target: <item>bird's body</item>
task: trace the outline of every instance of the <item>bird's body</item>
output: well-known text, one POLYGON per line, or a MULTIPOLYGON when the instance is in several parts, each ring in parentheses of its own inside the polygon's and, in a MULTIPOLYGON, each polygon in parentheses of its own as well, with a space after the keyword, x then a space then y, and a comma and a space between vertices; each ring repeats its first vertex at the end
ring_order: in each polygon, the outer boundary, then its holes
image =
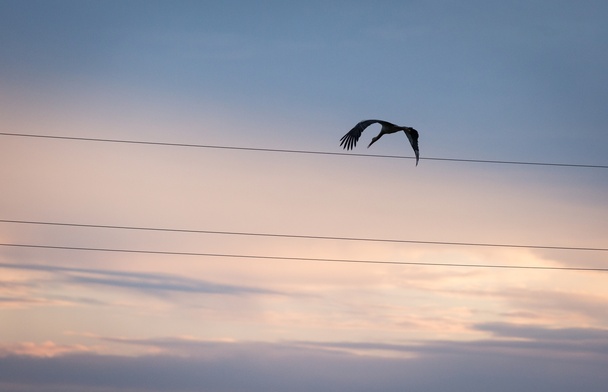
POLYGON ((375 123, 379 123, 382 127, 379 134, 375 137, 372 140, 368 146, 368 148, 385 134, 390 134, 403 131, 408 138, 416 156, 416 166, 418 163, 419 157, 418 140, 419 134, 415 129, 410 127, 398 126, 387 121, 371 119, 362 121, 357 124, 345 135, 340 140, 340 144, 344 149, 349 150, 355 147, 358 140, 365 129, 375 123))

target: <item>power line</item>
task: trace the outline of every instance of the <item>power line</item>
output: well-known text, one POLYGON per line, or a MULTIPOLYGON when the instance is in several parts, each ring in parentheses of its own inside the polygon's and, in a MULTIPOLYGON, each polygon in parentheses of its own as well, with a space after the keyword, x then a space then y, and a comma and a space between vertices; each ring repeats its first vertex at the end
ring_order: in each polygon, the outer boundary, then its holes
MULTIPOLYGON (((367 154, 302 150, 243 147, 212 145, 147 141, 115 139, 95 138, 64 136, 14 133, 0 132, 0 136, 6 136, 49 139, 94 142, 131 144, 161 146, 216 149, 244 151, 267 152, 281 153, 304 154, 365 157, 400 159, 416 159, 413 157, 398 156, 392 155, 367 154)), ((567 167, 608 169, 608 165, 573 164, 563 163, 535 162, 494 160, 466 159, 452 158, 421 157, 420 160, 442 161, 476 163, 499 164, 544 166, 567 167)))
POLYGON ((74 223, 33 221, 0 219, 0 223, 10 223, 54 226, 88 228, 115 229, 122 230, 147 231, 203 234, 246 236, 283 238, 325 240, 353 241, 366 242, 402 243, 430 245, 465 246, 480 247, 526 248, 533 249, 558 250, 581 251, 608 251, 608 248, 582 247, 549 246, 539 245, 509 244, 485 243, 459 242, 434 241, 370 238, 328 236, 306 235, 300 235, 276 233, 243 232, 229 231, 203 230, 168 228, 107 225, 85 224, 74 223))
POLYGON ((469 268, 508 269, 547 270, 580 271, 608 272, 608 268, 563 267, 535 266, 507 265, 477 264, 455 263, 413 262, 397 261, 365 260, 321 258, 279 256, 214 253, 163 251, 132 249, 100 248, 87 247, 59 246, 30 244, 0 243, 0 246, 10 247, 61 250, 103 252, 141 254, 185 256, 229 258, 271 260, 329 262, 359 264, 407 265, 418 266, 452 267, 469 268))

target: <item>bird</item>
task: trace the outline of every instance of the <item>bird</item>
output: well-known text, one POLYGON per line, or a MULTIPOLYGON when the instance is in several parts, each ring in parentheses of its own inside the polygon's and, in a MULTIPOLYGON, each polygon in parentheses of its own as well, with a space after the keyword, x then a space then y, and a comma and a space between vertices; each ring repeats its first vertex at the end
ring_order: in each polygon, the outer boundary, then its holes
POLYGON ((347 150, 354 148, 363 131, 372 124, 379 123, 382 127, 379 134, 375 137, 372 140, 368 146, 368 148, 384 135, 403 131, 407 137, 414 151, 416 158, 416 166, 418 165, 419 157, 418 139, 419 135, 418 131, 411 127, 399 126, 386 121, 374 119, 367 120, 364 120, 355 125, 351 130, 340 139, 340 146, 347 150))

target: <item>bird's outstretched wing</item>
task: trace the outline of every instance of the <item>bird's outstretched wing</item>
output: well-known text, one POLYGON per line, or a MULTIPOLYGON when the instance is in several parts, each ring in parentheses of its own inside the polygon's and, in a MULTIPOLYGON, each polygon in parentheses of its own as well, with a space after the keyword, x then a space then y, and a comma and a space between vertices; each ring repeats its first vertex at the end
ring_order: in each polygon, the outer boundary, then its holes
POLYGON ((418 164, 419 158, 419 154, 418 139, 419 135, 418 131, 413 128, 408 128, 405 132, 406 135, 409 140, 412 147, 415 153, 416 159, 416 167, 418 164))
POLYGON ((340 139, 340 146, 343 146, 344 149, 349 150, 356 146, 356 144, 360 137, 363 131, 369 126, 375 123, 380 123, 382 124, 387 122, 380 120, 371 119, 362 121, 357 124, 346 134, 340 139))

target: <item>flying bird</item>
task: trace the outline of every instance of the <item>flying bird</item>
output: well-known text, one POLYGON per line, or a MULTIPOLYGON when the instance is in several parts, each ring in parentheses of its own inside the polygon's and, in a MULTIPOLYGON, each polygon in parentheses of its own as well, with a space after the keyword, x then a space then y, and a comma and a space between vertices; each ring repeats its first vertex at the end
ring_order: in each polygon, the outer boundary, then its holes
POLYGON ((385 134, 390 134, 403 131, 407 137, 414 151, 416 158, 416 165, 418 164, 419 156, 418 139, 419 135, 418 131, 410 127, 398 126, 389 122, 380 120, 371 119, 362 121, 357 124, 345 135, 340 140, 340 145, 347 150, 354 148, 362 133, 366 128, 375 123, 379 123, 382 127, 379 134, 375 137, 372 140, 368 146, 368 148, 385 134))

